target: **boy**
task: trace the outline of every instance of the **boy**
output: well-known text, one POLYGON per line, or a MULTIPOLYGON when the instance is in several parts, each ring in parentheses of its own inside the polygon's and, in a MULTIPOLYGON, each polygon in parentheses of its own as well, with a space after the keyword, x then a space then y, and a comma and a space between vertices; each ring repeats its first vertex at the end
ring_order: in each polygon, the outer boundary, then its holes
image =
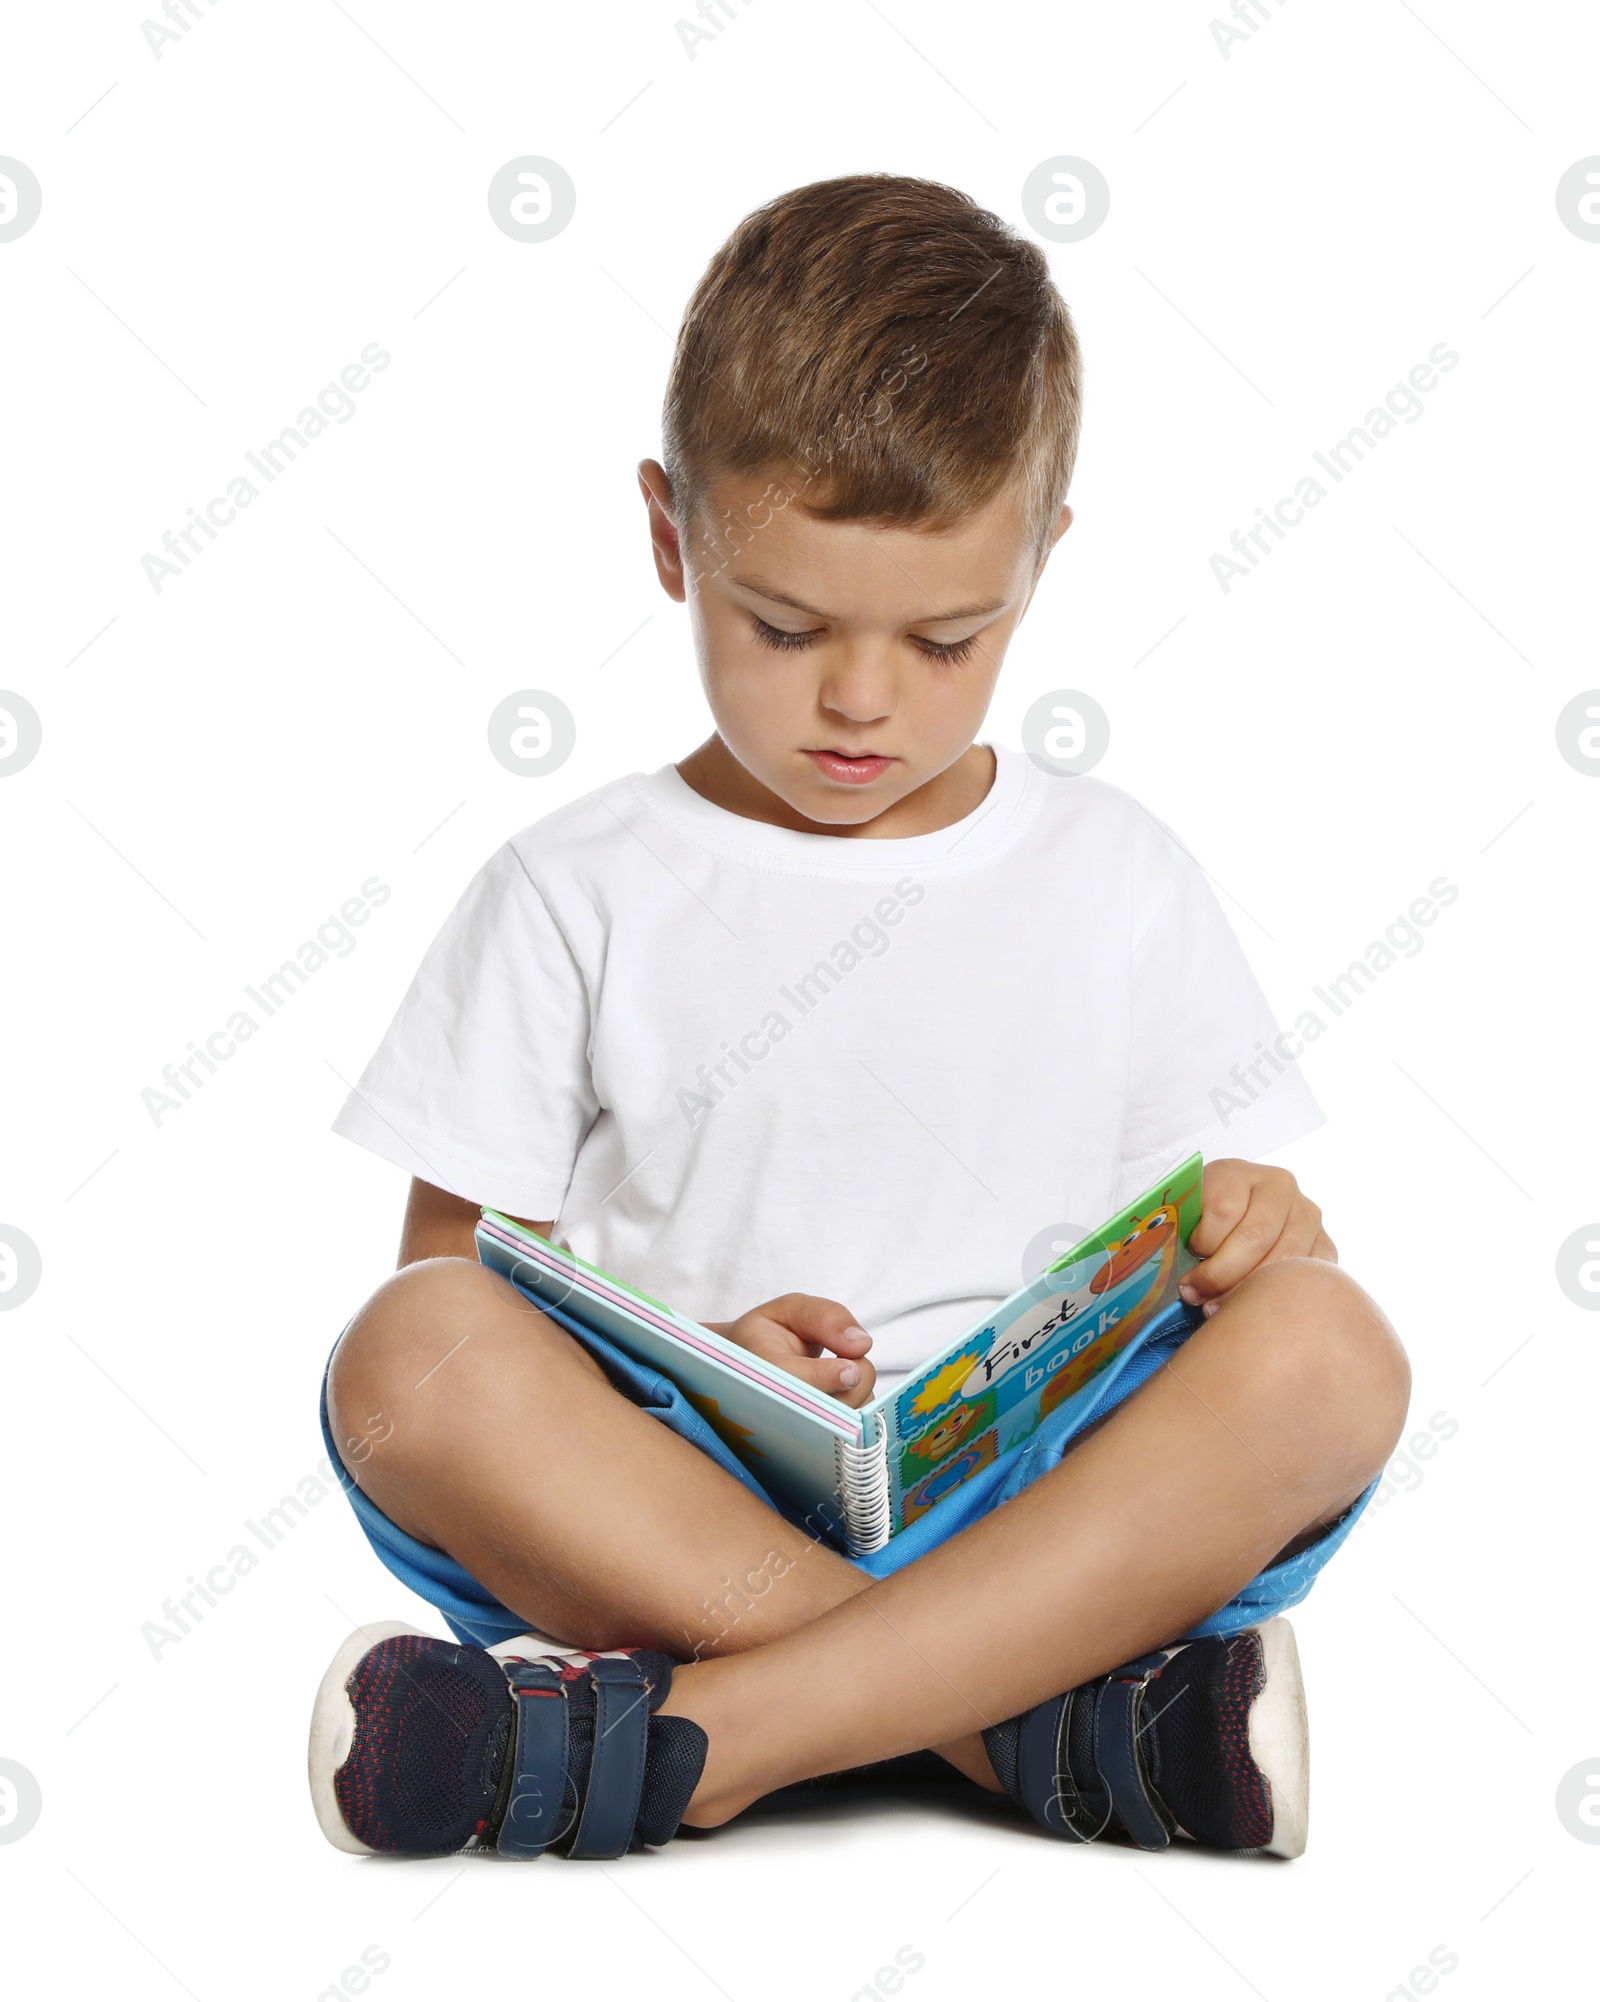
POLYGON ((349 1851, 611 1856, 724 1822, 779 1787, 927 1752, 1064 1837, 1300 1853, 1306 1834, 1305 1720, 1292 1634, 1281 1618, 1349 1531, 1403 1425, 1409 1372, 1388 1321, 1340 1268, 1318 1212, 1285 1172, 1235 1157, 1207 1162, 1185 1338, 1129 1368, 1091 1426, 1052 1419, 875 1556, 851 1562, 772 1505, 707 1420, 670 1384, 474 1262, 478 1207, 493 1205, 855 1406, 1012 1291, 1041 1217, 1103 1218, 1196 1148, 1220 1152, 1211 1094, 1242 1061, 1264 1086, 1228 1138, 1262 1154, 1321 1122, 1299 1073, 1259 1059, 1276 1026, 1200 870, 1171 834, 1117 789, 976 741, 1006 648, 1061 534, 1080 418, 1077 341, 1040 252, 962 194, 928 182, 868 174, 797 189, 747 218, 713 260, 685 315, 665 407, 663 460, 639 467, 659 581, 688 610, 715 734, 678 765, 614 781, 523 831, 486 863, 441 931, 337 1127, 413 1174, 398 1269, 344 1330, 325 1383, 324 1426, 365 1530, 390 1568, 442 1609, 460 1645, 389 1627, 357 1631, 324 1677, 311 1732, 312 1789, 324 1832, 349 1851))

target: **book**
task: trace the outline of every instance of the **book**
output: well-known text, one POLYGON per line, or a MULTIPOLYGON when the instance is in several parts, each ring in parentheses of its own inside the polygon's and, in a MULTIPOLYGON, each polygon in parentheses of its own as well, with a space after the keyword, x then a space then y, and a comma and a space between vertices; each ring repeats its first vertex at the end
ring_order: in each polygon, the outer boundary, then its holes
POLYGON ((479 1261, 504 1275, 537 1305, 553 1305, 672 1381, 767 1492, 788 1502, 853 1556, 868 1554, 937 1508, 967 1480, 1020 1446, 1052 1414, 1089 1395, 1091 1385, 1159 1316, 1181 1304, 1176 1287, 1197 1260, 1187 1241, 1201 1214, 1201 1157, 1197 1154, 1029 1280, 896 1386, 855 1409, 489 1208, 475 1229, 479 1261))

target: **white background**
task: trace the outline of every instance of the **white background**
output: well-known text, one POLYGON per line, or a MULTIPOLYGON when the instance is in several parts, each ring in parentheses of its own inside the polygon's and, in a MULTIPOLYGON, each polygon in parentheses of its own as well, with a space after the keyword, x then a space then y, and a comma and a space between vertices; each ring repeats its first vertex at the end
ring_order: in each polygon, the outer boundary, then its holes
POLYGON ((133 6, 12 9, 0 86, 0 145, 43 184, 39 223, 0 249, 6 686, 41 712, 43 751, 0 787, 8 976, 1 1219, 40 1245, 42 1285, 0 1323, 6 1583, 0 1750, 38 1778, 43 1816, 0 1856, 6 1970, 23 1994, 315 1998, 372 1944, 383 2002, 480 1988, 799 1998, 859 1995, 901 1944, 925 1958, 902 1992, 920 2001, 1046 1983, 1101 1993, 1378 2001, 1444 1945, 1449 1999, 1587 1991, 1599 1854, 1557 1820, 1557 1781, 1600 1752, 1592 1552, 1597 1321, 1557 1288, 1556 1249, 1600 1213, 1594 1166, 1595 833, 1600 783, 1557 755, 1556 715, 1600 678, 1592 637, 1595 300, 1600 252, 1557 218, 1558 177, 1600 147, 1593 100, 1600 26, 1587 10, 1379 0, 1276 8, 1224 58, 1203 4, 1014 9, 754 0, 690 60, 669 2, 582 8, 220 0, 156 59, 133 6), (346 1316, 393 1262, 402 1178, 327 1131, 434 930, 477 864, 512 830, 618 773, 679 758, 708 731, 683 615, 655 586, 632 467, 654 452, 672 331, 704 262, 742 213, 792 185, 870 167, 946 179, 1018 224, 1027 173, 1059 153, 1090 158, 1111 184, 1110 219, 1084 243, 1049 247, 1087 354, 1087 415, 1070 531, 1013 646, 987 729, 1005 743, 1044 691, 1089 690, 1113 723, 1102 772, 1173 824, 1211 872, 1284 1021, 1443 874, 1460 897, 1308 1055, 1330 1124, 1288 1157, 1415 1358, 1414 1428, 1445 1412, 1455 1436, 1407 1467, 1296 1615, 1315 1732, 1312 1846, 1294 1865, 1051 1845, 1004 1814, 912 1811, 761 1821, 596 1868, 358 1864, 323 1845, 305 1797, 303 1737, 317 1675, 355 1618, 431 1615, 384 1573, 337 1495, 320 1504, 189 1634, 154 1657, 140 1629, 318 1462, 317 1374, 346 1316), (372 874, 394 892, 368 926, 188 1103, 154 1125, 139 1096, 372 874), (158 595, 139 564, 372 341, 394 358, 330 431, 158 595), (1461 359, 1395 433, 1227 594, 1208 562, 1440 341, 1461 359), (487 754, 489 710, 526 686, 558 692, 578 717, 577 752, 549 779, 516 778, 487 754), (523 153, 560 160, 579 191, 571 227, 529 246, 491 225, 488 179, 523 153))

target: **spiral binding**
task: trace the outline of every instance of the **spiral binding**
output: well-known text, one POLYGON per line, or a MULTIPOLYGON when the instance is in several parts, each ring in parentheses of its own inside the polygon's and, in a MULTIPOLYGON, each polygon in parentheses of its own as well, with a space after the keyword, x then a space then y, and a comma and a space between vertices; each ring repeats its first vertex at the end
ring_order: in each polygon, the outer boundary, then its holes
POLYGON ((840 1436, 835 1439, 836 1488, 843 1519, 844 1535, 850 1555, 861 1556, 885 1547, 890 1538, 892 1516, 886 1430, 881 1412, 874 1415, 875 1433, 871 1440, 857 1445, 840 1436))

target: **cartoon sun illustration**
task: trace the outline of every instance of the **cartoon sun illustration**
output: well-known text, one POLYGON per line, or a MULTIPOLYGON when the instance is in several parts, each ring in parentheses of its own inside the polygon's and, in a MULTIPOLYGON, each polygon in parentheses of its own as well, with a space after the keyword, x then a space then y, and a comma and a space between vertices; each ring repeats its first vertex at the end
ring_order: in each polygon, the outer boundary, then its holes
POLYGON ((922 1416, 936 1411, 958 1394, 965 1380, 983 1359, 983 1351, 973 1350, 959 1355, 941 1367, 918 1392, 911 1402, 911 1415, 922 1416))

